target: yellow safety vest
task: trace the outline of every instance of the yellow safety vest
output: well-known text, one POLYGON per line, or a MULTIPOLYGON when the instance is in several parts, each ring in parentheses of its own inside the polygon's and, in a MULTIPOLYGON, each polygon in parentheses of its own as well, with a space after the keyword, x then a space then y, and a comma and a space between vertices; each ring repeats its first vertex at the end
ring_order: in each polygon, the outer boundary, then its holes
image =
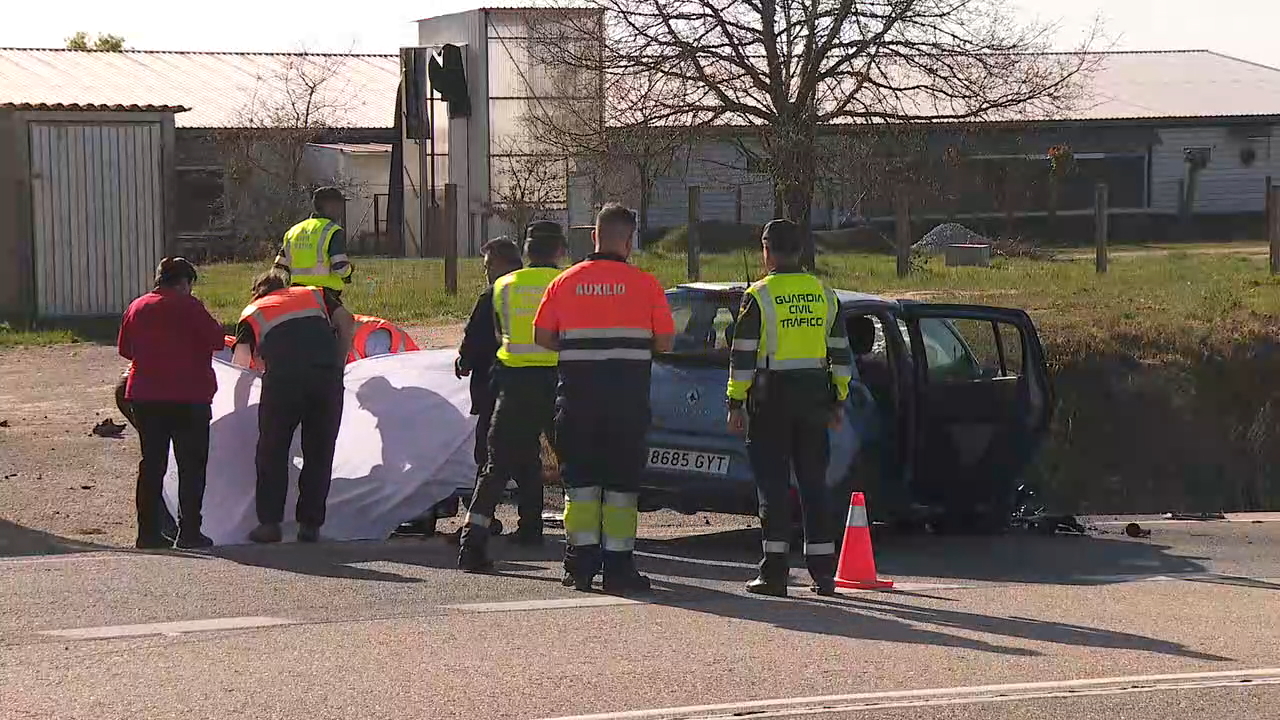
POLYGON ((827 369, 828 350, 827 338, 838 315, 839 304, 834 294, 818 278, 806 273, 781 273, 770 275, 752 285, 747 291, 758 303, 761 313, 761 339, 758 351, 758 369, 766 370, 827 369))
POLYGON ((329 247, 332 237, 341 227, 331 220, 322 218, 310 218, 295 225, 285 234, 282 254, 289 269, 292 284, 322 287, 341 291, 344 287, 341 276, 332 272, 329 247))
POLYGON ((509 367, 549 367, 557 365, 558 354, 535 344, 533 319, 546 288, 562 272, 558 268, 532 267, 515 271, 499 278, 494 285, 494 306, 499 325, 498 331, 501 337, 501 346, 497 353, 497 360, 509 367))

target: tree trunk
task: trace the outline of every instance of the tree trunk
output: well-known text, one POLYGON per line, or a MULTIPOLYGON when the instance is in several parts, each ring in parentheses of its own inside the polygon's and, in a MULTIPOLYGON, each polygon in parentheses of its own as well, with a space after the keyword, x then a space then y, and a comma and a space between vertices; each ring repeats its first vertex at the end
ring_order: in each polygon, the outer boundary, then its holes
POLYGON ((648 222, 649 210, 653 182, 649 177, 647 172, 642 171, 639 175, 639 197, 638 220, 638 234, 641 239, 642 245, 645 241, 649 226, 648 222))
POLYGON ((776 196, 780 199, 786 217, 800 227, 802 243, 801 267, 815 269, 815 253, 811 225, 811 215, 815 184, 815 141, 813 127, 801 124, 796 127, 779 130, 772 138, 768 148, 771 156, 776 196))

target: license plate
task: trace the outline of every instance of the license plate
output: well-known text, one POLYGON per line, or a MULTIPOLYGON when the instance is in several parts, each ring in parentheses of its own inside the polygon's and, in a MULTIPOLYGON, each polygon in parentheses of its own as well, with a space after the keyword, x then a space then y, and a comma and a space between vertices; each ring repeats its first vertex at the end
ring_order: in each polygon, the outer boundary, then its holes
POLYGON ((660 448, 650 448, 647 460, 647 467, 685 471, 716 475, 724 475, 728 473, 730 456, 691 451, 660 448))

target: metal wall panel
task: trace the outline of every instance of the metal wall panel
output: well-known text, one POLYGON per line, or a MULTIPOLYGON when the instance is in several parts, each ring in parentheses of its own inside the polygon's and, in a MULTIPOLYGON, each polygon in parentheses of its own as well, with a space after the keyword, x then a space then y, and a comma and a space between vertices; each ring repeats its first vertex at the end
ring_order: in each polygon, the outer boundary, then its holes
POLYGON ((164 252, 164 230, 162 129, 160 123, 106 123, 98 124, 35 122, 29 124, 37 313, 43 316, 104 315, 121 313, 133 298, 149 289, 153 270, 164 252))

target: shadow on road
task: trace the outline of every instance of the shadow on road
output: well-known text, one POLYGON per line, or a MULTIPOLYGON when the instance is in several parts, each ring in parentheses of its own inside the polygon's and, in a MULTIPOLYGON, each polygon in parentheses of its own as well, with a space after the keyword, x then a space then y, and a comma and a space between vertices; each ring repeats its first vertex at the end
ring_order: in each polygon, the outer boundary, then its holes
POLYGON ((51 555, 115 549, 107 546, 63 537, 15 524, 9 521, 0 519, 0 557, 13 557, 33 555, 51 555))
MULTIPOLYGON (((876 565, 887 576, 942 578, 946 579, 1080 585, 1110 584, 1132 576, 1207 572, 1201 558, 1170 554, 1171 546, 1099 536, 1045 536, 1022 534, 986 537, 896 536, 887 534, 876 536, 876 565)), ((758 530, 749 529, 638 543, 638 550, 670 558, 651 561, 661 564, 661 573, 683 577, 719 580, 750 579, 750 570, 742 566, 758 562, 758 530)), ((793 566, 802 567, 803 559, 796 554, 792 559, 793 566)))
MULTIPOLYGON (((212 554, 239 564, 319 577, 394 583, 420 583, 421 579, 386 570, 352 566, 392 563, 435 569, 456 569, 458 548, 439 537, 428 539, 400 539, 385 541, 366 541, 317 544, 285 543, 269 545, 238 545, 215 548, 212 554)), ((561 551, 558 543, 550 542, 542 548, 530 549, 503 547, 504 542, 499 538, 495 542, 495 575, 541 571, 542 567, 527 562, 544 562, 560 558, 561 551)))
POLYGON ((1063 623, 1016 617, 1006 617, 910 605, 892 601, 899 593, 889 593, 832 599, 809 596, 794 592, 789 600, 768 599, 723 592, 705 587, 671 583, 659 583, 666 591, 654 592, 653 603, 733 619, 765 623, 782 629, 854 639, 958 648, 1011 656, 1036 657, 1044 654, 1037 650, 994 643, 944 631, 956 630, 1041 642, 1075 646, 1144 651, 1190 659, 1225 662, 1231 658, 1194 651, 1181 644, 1141 635, 1063 623))

